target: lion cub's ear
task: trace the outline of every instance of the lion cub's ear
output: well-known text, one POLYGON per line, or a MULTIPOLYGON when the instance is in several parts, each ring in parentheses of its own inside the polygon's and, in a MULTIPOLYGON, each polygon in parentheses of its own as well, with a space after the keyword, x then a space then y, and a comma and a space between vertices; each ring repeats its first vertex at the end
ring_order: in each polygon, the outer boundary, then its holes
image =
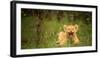
POLYGON ((76 31, 78 31, 79 27, 76 23, 74 26, 75 26, 76 31))
POLYGON ((64 31, 66 31, 66 29, 67 25, 63 25, 64 31))

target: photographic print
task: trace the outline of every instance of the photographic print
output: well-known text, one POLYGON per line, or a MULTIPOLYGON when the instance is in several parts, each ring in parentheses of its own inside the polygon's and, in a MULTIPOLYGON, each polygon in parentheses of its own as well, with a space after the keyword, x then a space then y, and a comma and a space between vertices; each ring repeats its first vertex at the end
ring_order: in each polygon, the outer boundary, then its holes
POLYGON ((48 48, 67 47, 65 48, 69 47, 73 47, 88 46, 92 46, 92 12, 80 11, 72 11, 62 10, 64 11, 60 10, 51 10, 35 9, 23 9, 22 7, 21 12, 21 47, 22 49, 26 49, 43 48, 48 48))
POLYGON ((14 41, 10 44, 15 48, 12 50, 11 51, 11 56, 15 57, 18 56, 32 56, 45 55, 62 54, 74 53, 86 52, 96 52, 97 50, 97 36, 96 38, 97 26, 96 22, 97 20, 97 6, 76 5, 66 4, 60 4, 46 3, 32 2, 14 1, 13 1, 11 5, 14 5, 12 9, 11 8, 12 12, 12 21, 11 23, 15 25, 12 25, 12 30, 16 32, 14 34, 12 31, 12 35, 13 33, 11 40, 14 41), (12 54, 13 53, 15 54, 12 54))

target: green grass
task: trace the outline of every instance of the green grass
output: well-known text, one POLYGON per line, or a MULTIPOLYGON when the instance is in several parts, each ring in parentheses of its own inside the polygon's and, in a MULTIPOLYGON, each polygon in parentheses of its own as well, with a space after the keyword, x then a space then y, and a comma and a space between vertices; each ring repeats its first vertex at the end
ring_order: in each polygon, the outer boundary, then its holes
POLYGON ((79 31, 77 33, 80 40, 80 44, 76 45, 73 45, 71 40, 68 41, 68 43, 66 43, 65 47, 72 47, 87 46, 91 46, 92 44, 92 26, 93 25, 89 24, 88 25, 84 23, 84 22, 80 20, 75 20, 77 21, 71 22, 67 17, 67 16, 63 18, 64 19, 60 22, 57 20, 55 16, 54 16, 52 20, 44 19, 42 22, 41 27, 40 31, 41 30, 39 34, 41 35, 37 35, 36 28, 37 20, 32 16, 25 16, 27 17, 22 17, 21 24, 21 47, 22 49, 26 49, 41 48, 55 48, 57 47, 56 43, 57 39, 57 34, 61 31, 63 31, 63 25, 66 24, 71 24, 69 23, 78 24, 79 26, 79 31), (38 44, 37 42, 38 40, 38 44))

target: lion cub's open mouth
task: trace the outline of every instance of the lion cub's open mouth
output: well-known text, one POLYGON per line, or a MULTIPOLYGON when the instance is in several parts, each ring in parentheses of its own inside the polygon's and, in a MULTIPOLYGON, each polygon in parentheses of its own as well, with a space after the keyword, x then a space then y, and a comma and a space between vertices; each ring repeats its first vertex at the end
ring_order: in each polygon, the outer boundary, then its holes
POLYGON ((69 32, 68 34, 69 36, 73 36, 73 32, 69 32))

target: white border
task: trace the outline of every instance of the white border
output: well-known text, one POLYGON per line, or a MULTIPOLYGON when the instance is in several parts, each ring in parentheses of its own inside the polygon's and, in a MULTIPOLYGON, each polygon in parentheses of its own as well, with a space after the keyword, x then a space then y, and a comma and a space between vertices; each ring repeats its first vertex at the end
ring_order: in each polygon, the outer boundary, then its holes
POLYGON ((95 12, 96 14, 96 9, 94 8, 90 8, 78 7, 64 6, 57 6, 47 5, 43 5, 29 4, 16 4, 16 23, 17 21, 16 28, 17 28, 16 35, 16 53, 17 55, 21 55, 25 54, 23 55, 28 54, 33 54, 46 53, 61 52, 69 52, 80 51, 84 51, 95 50, 96 43, 96 39, 94 38, 96 38, 95 33, 95 26, 96 22, 95 24, 96 20, 95 18, 96 18, 95 12), (26 8, 30 9, 28 8, 33 9, 44 9, 59 10, 65 10, 80 11, 87 11, 92 12, 92 46, 82 47, 76 47, 62 48, 54 48, 40 49, 25 49, 21 50, 21 8, 26 8))

